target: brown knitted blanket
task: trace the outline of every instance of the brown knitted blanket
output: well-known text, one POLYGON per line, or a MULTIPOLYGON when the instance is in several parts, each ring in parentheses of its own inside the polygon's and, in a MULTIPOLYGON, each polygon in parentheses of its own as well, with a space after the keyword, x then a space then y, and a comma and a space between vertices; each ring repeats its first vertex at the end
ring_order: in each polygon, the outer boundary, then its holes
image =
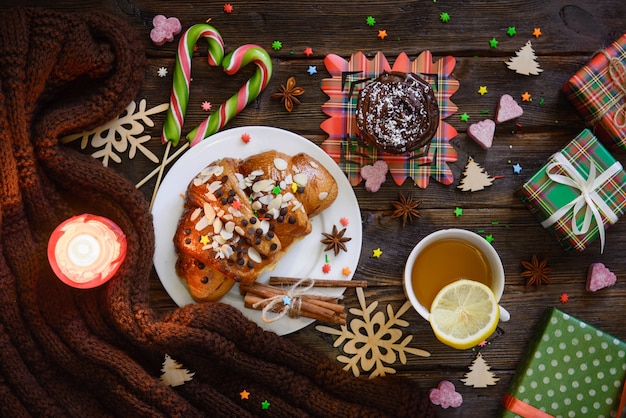
POLYGON ((59 144, 58 138, 99 126, 122 112, 138 92, 144 72, 144 54, 135 33, 122 21, 106 14, 65 14, 37 9, 17 9, 0 16, 0 309, 0 416, 32 416, 87 417, 110 416, 137 417, 178 416, 244 417, 248 416, 319 417, 411 417, 435 415, 426 395, 408 380, 384 378, 371 380, 356 378, 341 369, 338 363, 261 329, 244 318, 239 311, 221 303, 183 307, 162 318, 149 307, 148 288, 154 245, 152 221, 146 200, 129 181, 92 158, 59 144), (92 290, 77 290, 65 285, 54 276, 46 257, 46 244, 53 229, 66 218, 84 211, 108 217, 122 227, 128 240, 127 258, 114 278, 105 285, 92 290), (166 353, 196 374, 192 380, 174 388, 161 383, 160 370, 166 353), (242 401, 240 391, 248 390, 250 398, 242 401), (260 409, 263 400, 271 402, 268 410, 260 409))

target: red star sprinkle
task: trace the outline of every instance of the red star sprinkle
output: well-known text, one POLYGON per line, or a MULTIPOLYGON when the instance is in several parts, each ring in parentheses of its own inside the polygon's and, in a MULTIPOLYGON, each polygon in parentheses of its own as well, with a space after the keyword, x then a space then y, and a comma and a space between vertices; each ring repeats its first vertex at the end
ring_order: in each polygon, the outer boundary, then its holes
POLYGON ((322 268, 322 270, 324 274, 328 274, 331 270, 331 268, 330 264, 324 264, 322 268))
POLYGON ((249 134, 245 133, 241 135, 241 140, 245 143, 249 143, 251 138, 249 134))
POLYGON ((481 341, 478 345, 480 347, 485 347, 487 345, 487 341, 485 340, 481 341))
POLYGON ((238 210, 241 208, 241 201, 240 201, 237 199, 235 199, 232 203, 232 207, 238 210))
POLYGON ((311 56, 313 53, 313 52, 312 48, 308 47, 307 46, 304 50, 304 54, 307 56, 311 56))
POLYGON ((560 302, 564 304, 569 302, 569 297, 567 293, 562 293, 560 296, 560 302))
POLYGON ((347 227, 349 224, 349 219, 345 217, 341 217, 343 218, 340 218, 340 222, 342 226, 347 227))
POLYGON ((226 3, 225 5, 224 3, 223 9, 225 13, 229 14, 233 12, 234 8, 230 3, 226 3))

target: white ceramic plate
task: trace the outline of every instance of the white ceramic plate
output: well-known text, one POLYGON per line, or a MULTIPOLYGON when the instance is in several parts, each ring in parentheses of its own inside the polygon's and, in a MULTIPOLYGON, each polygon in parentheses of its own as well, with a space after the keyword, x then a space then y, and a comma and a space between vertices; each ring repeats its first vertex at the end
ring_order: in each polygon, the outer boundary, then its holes
MULTIPOLYGON (((185 285, 177 276, 175 270, 176 255, 173 240, 179 218, 183 210, 183 197, 188 184, 195 175, 214 160, 225 157, 242 158, 265 151, 275 149, 290 155, 305 152, 320 162, 335 178, 339 188, 338 197, 332 205, 312 220, 313 229, 310 234, 290 247, 288 251, 281 259, 273 272, 266 272, 257 280, 262 283, 269 281, 270 275, 298 278, 351 279, 359 260, 362 240, 361 217, 355 194, 344 174, 333 160, 319 147, 307 139, 291 132, 271 127, 254 126, 231 129, 217 133, 186 151, 169 170, 158 191, 152 208, 156 240, 154 263, 158 275, 166 291, 176 304, 183 306, 194 302, 185 285), (347 252, 340 252, 336 257, 332 251, 325 252, 321 232, 331 232, 334 224, 341 230, 341 217, 349 220, 345 236, 353 239, 346 243, 347 252), (322 266, 328 262, 332 270, 327 274, 322 273, 322 266), (251 136, 247 144, 241 138, 244 132, 251 136), (349 276, 344 276, 341 271, 347 266, 351 272, 349 276)), ((276 321, 267 323, 262 320, 260 311, 246 308, 236 285, 221 301, 237 308, 247 317, 265 329, 283 335, 296 331, 311 323, 312 319, 283 317, 276 321)), ((316 293, 340 296, 345 288, 315 289, 316 293)))

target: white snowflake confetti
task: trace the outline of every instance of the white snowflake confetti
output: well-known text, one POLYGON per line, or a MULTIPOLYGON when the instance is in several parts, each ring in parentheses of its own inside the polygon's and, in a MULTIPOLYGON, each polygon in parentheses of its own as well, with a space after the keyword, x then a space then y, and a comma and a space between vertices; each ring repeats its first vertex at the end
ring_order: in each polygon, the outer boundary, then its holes
POLYGON ((89 132, 85 132, 68 136, 61 139, 61 143, 69 143, 81 138, 81 149, 85 149, 91 140, 91 147, 99 149, 90 155, 95 158, 102 158, 103 166, 108 166, 109 160, 119 163, 122 161, 118 153, 125 153, 128 149, 128 158, 133 159, 138 150, 149 159, 155 163, 159 163, 158 157, 143 145, 151 139, 150 135, 137 136, 144 132, 145 126, 153 127, 154 123, 149 116, 165 111, 170 106, 167 102, 146 110, 146 100, 142 99, 139 103, 138 109, 135 101, 131 101, 123 113, 115 119, 89 132))
POLYGON ((402 364, 406 364, 406 353, 410 353, 418 356, 429 357, 429 352, 407 346, 412 339, 411 334, 401 341, 402 331, 393 326, 407 327, 410 323, 400 318, 411 306, 408 300, 395 314, 392 305, 387 305, 388 321, 383 311, 374 312, 378 305, 376 301, 367 306, 362 288, 357 288, 356 292, 362 309, 351 308, 349 312, 358 317, 350 321, 349 326, 345 325, 339 330, 331 327, 320 325, 316 327, 318 331, 329 334, 339 336, 332 346, 337 347, 344 343, 343 351, 351 356, 338 355, 337 360, 346 364, 343 370, 351 370, 355 376, 360 376, 360 368, 366 372, 374 369, 368 377, 384 376, 388 374, 395 374, 395 369, 387 365, 394 365, 398 357, 402 364))
POLYGON ((168 73, 168 71, 166 67, 160 67, 157 71, 157 75, 160 77, 166 77, 168 73))

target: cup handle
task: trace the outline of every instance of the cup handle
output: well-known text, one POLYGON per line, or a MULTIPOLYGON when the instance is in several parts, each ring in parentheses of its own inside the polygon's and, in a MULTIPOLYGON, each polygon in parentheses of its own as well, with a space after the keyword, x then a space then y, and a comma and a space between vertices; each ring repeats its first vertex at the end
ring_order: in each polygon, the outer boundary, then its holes
POLYGON ((501 321, 505 322, 510 320, 510 313, 503 307, 499 305, 500 313, 500 321, 501 321))

